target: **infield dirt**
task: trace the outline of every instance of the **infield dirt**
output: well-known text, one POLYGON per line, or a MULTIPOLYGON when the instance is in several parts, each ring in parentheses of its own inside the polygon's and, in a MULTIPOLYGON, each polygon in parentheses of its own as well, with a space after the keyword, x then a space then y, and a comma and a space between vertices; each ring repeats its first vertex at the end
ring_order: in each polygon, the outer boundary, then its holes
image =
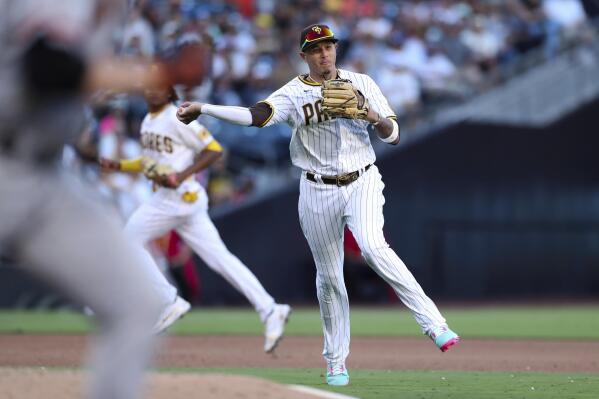
MULTIPOLYGON (((570 341, 465 339, 447 353, 441 353, 428 338, 370 338, 353 337, 347 367, 369 369, 443 370, 509 371, 567 372, 599 373, 599 341, 570 341)), ((322 337, 285 337, 273 355, 267 355, 262 350, 262 337, 238 336, 202 336, 173 336, 165 337, 155 363, 157 367, 195 368, 243 367, 266 368, 324 368, 324 362, 321 356, 322 337)), ((86 345, 89 338, 81 335, 0 335, 0 367, 18 367, 55 366, 78 367, 83 364, 86 345)))
MULTIPOLYGON (((466 339, 447 353, 442 353, 426 338, 368 338, 358 337, 352 339, 351 354, 348 360, 348 368, 407 370, 462 370, 485 371, 567 372, 599 373, 599 341, 498 340, 482 339, 466 339)), ((45 394, 53 386, 57 394, 50 397, 57 399, 72 398, 81 387, 82 373, 73 371, 47 371, 41 367, 82 367, 89 337, 77 335, 0 335, 0 391, 3 397, 24 399, 47 398, 45 394), (28 387, 30 394, 25 395, 21 389, 15 397, 10 392, 17 384, 28 387)), ((262 338, 245 336, 175 336, 165 337, 156 358, 155 367, 167 368, 324 368, 321 355, 322 341, 321 337, 285 337, 273 356, 262 352, 262 338)), ((310 398, 311 396, 290 391, 282 385, 251 377, 235 376, 161 373, 152 376, 152 392, 169 392, 169 399, 190 398, 189 393, 199 394, 199 388, 203 398, 271 398, 263 395, 265 391, 278 392, 276 398, 310 398), (235 391, 235 387, 243 387, 242 391, 235 391), (169 390, 171 386, 177 386, 175 391, 169 390)))

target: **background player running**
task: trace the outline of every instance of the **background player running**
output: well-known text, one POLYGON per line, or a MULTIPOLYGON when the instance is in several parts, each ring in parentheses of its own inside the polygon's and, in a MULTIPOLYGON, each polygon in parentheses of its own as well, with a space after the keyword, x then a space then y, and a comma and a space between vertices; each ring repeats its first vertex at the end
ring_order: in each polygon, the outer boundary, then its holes
MULTIPOLYGON (((138 159, 117 161, 102 158, 101 165, 106 169, 115 171, 144 172, 158 187, 150 199, 136 210, 127 222, 125 229, 130 236, 144 245, 174 229, 193 250, 208 266, 221 275, 251 302, 265 325, 265 337, 264 350, 269 353, 276 347, 283 334, 285 324, 291 311, 290 306, 277 304, 247 267, 227 249, 208 214, 208 196, 204 189, 195 178, 195 174, 206 168, 221 156, 222 148, 206 128, 195 121, 187 125, 180 123, 176 116, 177 107, 173 105, 176 95, 172 88, 160 87, 146 90, 145 95, 149 110, 141 125, 141 142, 144 155, 138 159)), ((175 289, 169 284, 164 284, 163 289, 170 292, 175 289)))

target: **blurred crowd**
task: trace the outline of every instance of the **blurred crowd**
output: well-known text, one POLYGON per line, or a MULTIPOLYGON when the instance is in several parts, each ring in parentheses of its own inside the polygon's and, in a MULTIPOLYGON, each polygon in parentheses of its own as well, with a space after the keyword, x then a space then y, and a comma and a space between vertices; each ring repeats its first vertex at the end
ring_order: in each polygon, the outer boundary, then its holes
MULTIPOLYGON (((299 56, 299 33, 303 27, 318 21, 329 25, 340 40, 337 63, 339 67, 368 74, 378 83, 393 108, 404 122, 425 117, 429 109, 465 99, 502 82, 517 67, 522 56, 534 50, 542 60, 552 59, 562 48, 571 44, 593 40, 595 34, 581 0, 417 0, 407 1, 365 0, 136 0, 132 4, 123 32, 115 32, 115 52, 125 56, 138 58, 171 57, 182 45, 199 41, 210 44, 213 51, 210 75, 197 87, 176 87, 180 99, 196 100, 219 104, 249 106, 262 99, 294 77, 308 71, 299 56)), ((97 149, 100 156, 113 159, 134 158, 141 153, 138 132, 147 107, 142 96, 111 95, 98 97, 90 109, 90 128, 82 135, 82 142, 97 149)), ((226 150, 222 159, 198 177, 208 191, 211 207, 242 202, 256 186, 251 169, 230 161, 226 150)), ((118 173, 99 176, 101 190, 112 200, 125 218, 152 193, 144 177, 118 173)), ((190 256, 174 237, 169 245, 162 243, 164 264, 187 264, 190 256)), ((193 282, 191 291, 198 292, 197 284, 193 282)), ((189 265, 178 270, 192 270, 189 265)))
MULTIPOLYGON (((135 0, 123 31, 115 42, 115 51, 131 57, 167 57, 187 42, 201 41, 210 43, 213 50, 211 74, 200 87, 178 87, 179 97, 220 104, 248 106, 264 98, 295 76, 307 71, 298 54, 299 31, 310 23, 323 22, 329 25, 339 39, 338 63, 340 67, 368 74, 378 83, 392 106, 404 121, 422 114, 428 108, 467 98, 500 82, 525 53, 535 50, 545 59, 550 59, 567 43, 592 40, 593 34, 581 0, 420 0, 404 1, 366 0, 228 0, 135 0)), ((92 134, 99 143, 100 155, 111 158, 130 157, 140 150, 135 143, 140 122, 146 110, 143 98, 116 96, 95 106, 92 134)), ((250 178, 230 169, 226 157, 213 171, 214 185, 209 172, 204 176, 214 205, 239 201, 253 188, 250 178)))
POLYGON ((465 96, 497 80, 502 69, 508 68, 524 53, 534 48, 541 48, 546 58, 551 58, 565 41, 582 39, 589 34, 586 14, 581 0, 417 0, 409 1, 357 0, 291 1, 257 0, 219 1, 171 0, 167 1, 139 0, 124 32, 123 52, 150 57, 159 54, 168 54, 180 42, 196 38, 210 41, 214 47, 212 78, 199 89, 186 94, 220 104, 249 105, 263 98, 296 75, 305 71, 305 67, 298 55, 298 34, 305 25, 321 21, 329 25, 341 40, 337 63, 342 67, 369 74, 377 81, 399 114, 411 113, 425 102, 440 95, 465 96))

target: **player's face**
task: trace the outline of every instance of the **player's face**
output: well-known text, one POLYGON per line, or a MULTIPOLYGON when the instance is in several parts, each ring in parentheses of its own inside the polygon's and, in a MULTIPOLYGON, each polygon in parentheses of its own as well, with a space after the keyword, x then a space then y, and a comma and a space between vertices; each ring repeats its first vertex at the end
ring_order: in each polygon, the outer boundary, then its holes
POLYGON ((305 52, 300 53, 302 57, 307 64, 310 70, 310 73, 315 75, 322 76, 328 75, 334 71, 336 62, 336 58, 337 44, 330 41, 325 41, 316 44, 307 49, 305 52))
POLYGON ((166 88, 149 88, 144 90, 144 96, 148 105, 153 106, 160 106, 165 104, 170 101, 170 90, 166 88))

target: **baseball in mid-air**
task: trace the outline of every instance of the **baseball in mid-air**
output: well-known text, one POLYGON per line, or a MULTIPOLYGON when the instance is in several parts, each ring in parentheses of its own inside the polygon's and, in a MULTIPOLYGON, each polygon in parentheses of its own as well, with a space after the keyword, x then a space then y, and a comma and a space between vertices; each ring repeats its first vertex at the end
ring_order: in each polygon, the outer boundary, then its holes
POLYGON ((200 85, 210 72, 212 52, 210 45, 202 42, 194 42, 181 46, 173 60, 169 61, 171 74, 177 77, 177 82, 188 86, 193 86, 200 85))

